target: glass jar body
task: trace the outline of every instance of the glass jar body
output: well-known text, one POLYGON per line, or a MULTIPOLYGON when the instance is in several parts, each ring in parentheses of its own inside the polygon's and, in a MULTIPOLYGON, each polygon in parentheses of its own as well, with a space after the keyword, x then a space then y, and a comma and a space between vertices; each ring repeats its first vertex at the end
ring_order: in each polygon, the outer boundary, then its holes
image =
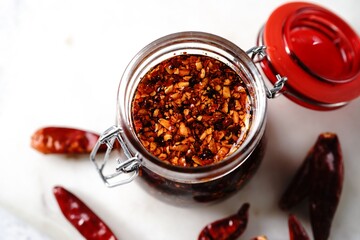
POLYGON ((190 207, 202 204, 213 203, 224 200, 231 196, 241 189, 254 175, 260 165, 264 155, 266 147, 266 136, 264 135, 258 145, 242 165, 238 167, 226 175, 220 178, 199 183, 189 183, 177 182, 161 176, 144 167, 140 168, 139 178, 136 180, 141 187, 149 194, 162 201, 177 206, 190 207))
POLYGON ((121 138, 127 149, 125 153, 128 158, 137 158, 141 163, 139 170, 140 178, 137 179, 141 186, 161 200, 176 205, 185 205, 197 202, 211 202, 225 198, 240 189, 247 180, 252 176, 259 165, 264 152, 265 142, 264 134, 266 121, 266 90, 261 76, 251 59, 245 52, 232 43, 220 37, 208 33, 192 32, 182 32, 163 37, 150 44, 138 53, 128 66, 120 82, 118 94, 117 119, 117 125, 120 130, 121 138), (210 57, 229 66, 245 83, 251 103, 251 124, 244 142, 232 153, 223 160, 217 163, 208 166, 188 167, 175 166, 160 160, 146 150, 136 135, 132 112, 132 103, 139 82, 148 71, 158 64, 174 56, 181 55, 198 55, 210 57))

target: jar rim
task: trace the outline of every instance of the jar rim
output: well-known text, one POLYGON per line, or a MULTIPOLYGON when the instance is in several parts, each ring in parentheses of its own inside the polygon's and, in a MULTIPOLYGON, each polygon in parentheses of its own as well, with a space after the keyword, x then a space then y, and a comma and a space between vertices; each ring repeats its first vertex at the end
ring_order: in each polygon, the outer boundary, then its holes
POLYGON ((233 43, 221 37, 209 33, 190 31, 188 32, 180 32, 171 34, 158 39, 144 47, 131 61, 127 67, 120 81, 118 92, 117 119, 117 124, 122 130, 122 134, 124 139, 132 153, 141 155, 142 162, 143 166, 162 176, 181 182, 199 182, 204 181, 209 178, 209 173, 214 179, 223 176, 242 164, 260 141, 265 129, 267 103, 265 86, 261 75, 253 62, 245 52, 233 43), (253 94, 252 98, 253 117, 249 132, 243 144, 233 153, 223 160, 218 163, 206 166, 190 167, 175 166, 164 162, 155 157, 144 148, 136 136, 133 130, 131 114, 131 102, 137 85, 140 79, 147 70, 164 60, 169 58, 175 54, 187 54, 191 55, 196 54, 217 58, 221 61, 228 61, 237 72, 245 77, 253 94))

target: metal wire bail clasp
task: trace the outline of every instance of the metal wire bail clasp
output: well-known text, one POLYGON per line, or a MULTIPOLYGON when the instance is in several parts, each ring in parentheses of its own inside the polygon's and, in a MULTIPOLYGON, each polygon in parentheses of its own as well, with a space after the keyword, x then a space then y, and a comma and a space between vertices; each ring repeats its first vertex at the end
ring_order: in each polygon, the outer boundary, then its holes
MULTIPOLYGON (((279 74, 276 74, 277 81, 275 83, 272 89, 267 88, 267 86, 265 85, 267 97, 271 99, 276 97, 279 96, 287 80, 287 77, 283 77, 279 74)), ((252 48, 245 52, 250 56, 254 63, 257 63, 265 59, 266 57, 266 53, 265 51, 266 47, 264 46, 257 46, 252 48)))
POLYGON ((90 159, 94 164, 100 176, 104 182, 107 187, 113 187, 128 183, 132 181, 139 173, 139 168, 141 164, 140 160, 136 154, 133 156, 128 149, 121 136, 121 128, 116 126, 112 126, 103 133, 98 140, 92 151, 90 155, 90 159), (119 157, 120 153, 119 151, 114 161, 110 161, 114 151, 112 150, 118 150, 117 147, 116 141, 120 144, 121 148, 127 159, 123 160, 119 157), (96 158, 100 149, 102 150, 105 146, 106 148, 105 154, 102 161, 96 158), (117 166, 110 166, 113 162, 117 163, 117 166), (105 167, 108 165, 108 168, 105 167))

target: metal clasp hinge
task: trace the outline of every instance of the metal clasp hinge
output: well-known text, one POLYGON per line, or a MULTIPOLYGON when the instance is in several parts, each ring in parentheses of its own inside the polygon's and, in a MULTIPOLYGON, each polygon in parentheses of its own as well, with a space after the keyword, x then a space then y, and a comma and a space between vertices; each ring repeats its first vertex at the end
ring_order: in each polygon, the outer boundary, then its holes
MULTIPOLYGON (((275 83, 272 89, 270 89, 264 84, 265 85, 267 98, 271 99, 276 97, 279 96, 287 80, 287 77, 283 77, 279 74, 276 74, 277 81, 275 83)), ((254 63, 257 63, 265 59, 267 55, 265 51, 266 47, 267 46, 257 46, 252 48, 245 52, 250 56, 250 57, 254 63)))
POLYGON ((113 187, 125 184, 131 182, 138 175, 141 162, 139 158, 136 154, 133 156, 124 142, 120 133, 122 129, 116 126, 112 126, 103 133, 99 138, 92 151, 90 155, 90 159, 94 164, 100 176, 104 182, 107 187, 113 187), (127 159, 123 160, 119 157, 120 153, 117 154, 115 161, 111 161, 114 148, 118 151, 116 142, 120 144, 121 148, 127 159), (105 144, 106 149, 105 154, 102 161, 97 158, 99 151, 105 144), (116 162, 118 166, 114 167, 114 166, 106 168, 107 164, 109 166, 112 162, 116 162))

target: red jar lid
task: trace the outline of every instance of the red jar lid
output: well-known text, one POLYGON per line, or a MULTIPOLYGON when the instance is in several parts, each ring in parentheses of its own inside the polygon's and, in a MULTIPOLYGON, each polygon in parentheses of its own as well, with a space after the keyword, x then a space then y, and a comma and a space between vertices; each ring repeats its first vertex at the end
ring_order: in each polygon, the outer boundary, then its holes
POLYGON ((301 2, 295 2, 282 5, 272 13, 262 31, 259 41, 266 46, 266 52, 267 56, 261 63, 264 72, 271 82, 275 83, 277 79, 274 75, 279 74, 288 79, 284 89, 284 94, 301 105, 316 109, 325 110, 337 108, 360 96, 360 41, 359 37, 346 22, 332 12, 317 5, 301 2))

